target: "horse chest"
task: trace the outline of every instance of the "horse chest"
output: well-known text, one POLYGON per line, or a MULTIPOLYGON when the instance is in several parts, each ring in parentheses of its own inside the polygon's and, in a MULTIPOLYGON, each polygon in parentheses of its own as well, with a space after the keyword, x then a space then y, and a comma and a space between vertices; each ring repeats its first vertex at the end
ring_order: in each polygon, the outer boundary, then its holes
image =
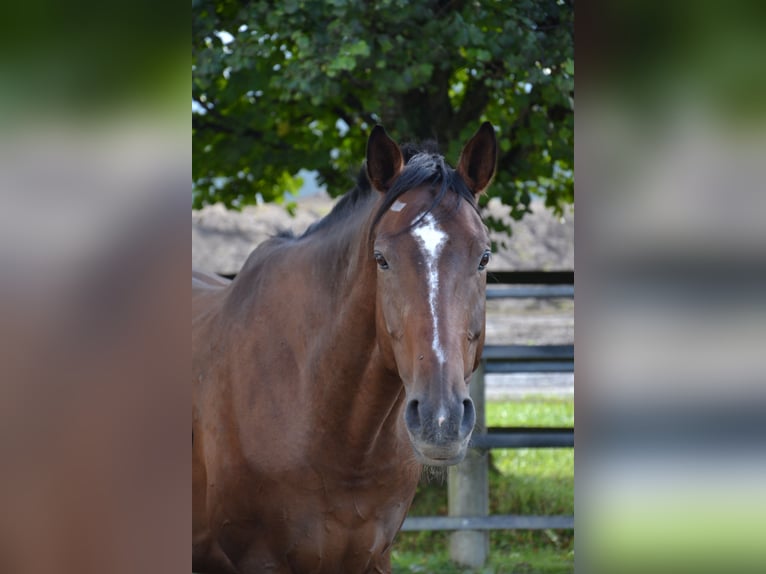
POLYGON ((298 521, 285 525, 288 542, 285 546, 287 560, 295 571, 344 572, 363 572, 384 566, 388 558, 388 553, 408 506, 403 503, 398 507, 374 508, 356 500, 348 500, 327 509, 322 516, 314 515, 307 521, 298 521))
POLYGON ((379 537, 393 538, 409 508, 417 483, 417 475, 404 473, 392 474, 387 477, 378 475, 359 475, 336 477, 320 472, 307 470, 290 479, 285 476, 281 496, 270 501, 271 511, 279 510, 286 528, 304 534, 310 530, 314 539, 320 541, 342 537, 350 544, 368 547, 374 544, 379 537))
POLYGON ((372 572, 387 571, 391 544, 410 505, 412 494, 408 484, 391 485, 381 491, 380 481, 374 489, 372 483, 352 484, 326 480, 324 485, 314 484, 310 479, 317 476, 307 471, 302 484, 298 485, 292 475, 268 488, 268 495, 253 500, 247 516, 240 513, 237 519, 222 521, 218 538, 224 551, 242 572, 259 572, 270 568, 285 572, 372 572))

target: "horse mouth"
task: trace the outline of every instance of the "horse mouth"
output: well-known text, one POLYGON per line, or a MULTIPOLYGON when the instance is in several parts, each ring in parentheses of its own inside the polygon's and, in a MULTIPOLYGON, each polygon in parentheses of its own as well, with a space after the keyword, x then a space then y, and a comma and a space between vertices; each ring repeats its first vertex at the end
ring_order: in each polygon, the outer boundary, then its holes
POLYGON ((430 466, 452 466, 462 462, 465 456, 465 452, 455 457, 447 459, 439 458, 429 458, 421 457, 420 462, 425 465, 430 466))
POLYGON ((464 441, 457 449, 453 448, 437 447, 420 447, 413 442, 413 451, 419 463, 429 466, 451 466, 460 463, 465 457, 467 450, 467 441, 464 441))
POLYGON ((416 451, 415 450, 416 457, 420 463, 429 466, 451 466, 459 463, 465 458, 465 451, 453 457, 449 458, 431 457, 427 457, 416 451))

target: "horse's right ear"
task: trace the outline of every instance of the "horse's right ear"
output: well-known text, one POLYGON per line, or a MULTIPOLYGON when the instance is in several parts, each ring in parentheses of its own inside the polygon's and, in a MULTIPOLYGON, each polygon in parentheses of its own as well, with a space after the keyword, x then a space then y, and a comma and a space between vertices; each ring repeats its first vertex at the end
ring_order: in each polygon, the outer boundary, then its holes
POLYGON ((368 177, 373 187, 380 192, 385 193, 402 170, 404 166, 403 156, 397 143, 389 137, 382 126, 376 125, 369 136, 366 154, 366 168, 368 177))
POLYGON ((495 172, 497 160, 497 144, 494 129, 489 122, 484 122, 476 133, 464 147, 459 158, 457 170, 473 194, 478 196, 487 188, 495 172))

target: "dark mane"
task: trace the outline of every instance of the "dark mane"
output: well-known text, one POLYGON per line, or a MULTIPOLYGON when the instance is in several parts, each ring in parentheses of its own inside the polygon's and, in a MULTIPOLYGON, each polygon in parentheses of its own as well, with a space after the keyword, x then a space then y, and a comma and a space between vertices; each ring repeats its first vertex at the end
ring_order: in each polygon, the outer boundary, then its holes
MULTIPOLYGON (((404 157, 405 167, 391 188, 387 191, 383 202, 374 217, 371 230, 374 230, 381 218, 397 199, 408 190, 430 183, 434 193, 434 199, 429 207, 410 227, 414 227, 444 199, 448 189, 452 188, 458 196, 458 206, 460 199, 465 199, 478 212, 478 207, 474 196, 458 173, 446 163, 435 142, 428 141, 418 146, 411 144, 403 144, 400 148, 404 157)), ((310 226, 301 237, 306 237, 319 230, 327 228, 342 220, 355 211, 360 204, 377 192, 373 189, 367 176, 365 164, 358 173, 355 187, 343 196, 328 215, 310 226)))
POLYGON ((366 174, 366 169, 363 167, 358 174, 355 187, 350 191, 343 195, 330 212, 329 214, 309 226, 301 236, 302 238, 312 234, 317 231, 331 226, 340 220, 344 220, 348 214, 354 211, 360 203, 371 196, 373 191, 366 174))

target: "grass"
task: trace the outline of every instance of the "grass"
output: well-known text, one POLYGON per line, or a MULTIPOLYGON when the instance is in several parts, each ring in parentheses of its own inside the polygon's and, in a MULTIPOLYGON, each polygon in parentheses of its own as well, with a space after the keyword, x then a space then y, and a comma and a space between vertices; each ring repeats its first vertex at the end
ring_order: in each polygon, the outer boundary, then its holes
MULTIPOLYGON (((393 573, 494 573, 555 574, 572 572, 574 559, 572 530, 523 531, 490 531, 490 560, 484 568, 476 571, 456 566, 448 558, 449 532, 401 532, 393 549, 393 573)), ((574 454, 573 449, 496 449, 491 452, 490 483, 490 514, 574 514, 574 454)), ((487 403, 487 426, 572 426, 574 419, 573 399, 557 399, 530 397, 520 401, 487 403)), ((419 486, 411 511, 412 516, 447 515, 447 497, 446 482, 426 482, 419 486)))

